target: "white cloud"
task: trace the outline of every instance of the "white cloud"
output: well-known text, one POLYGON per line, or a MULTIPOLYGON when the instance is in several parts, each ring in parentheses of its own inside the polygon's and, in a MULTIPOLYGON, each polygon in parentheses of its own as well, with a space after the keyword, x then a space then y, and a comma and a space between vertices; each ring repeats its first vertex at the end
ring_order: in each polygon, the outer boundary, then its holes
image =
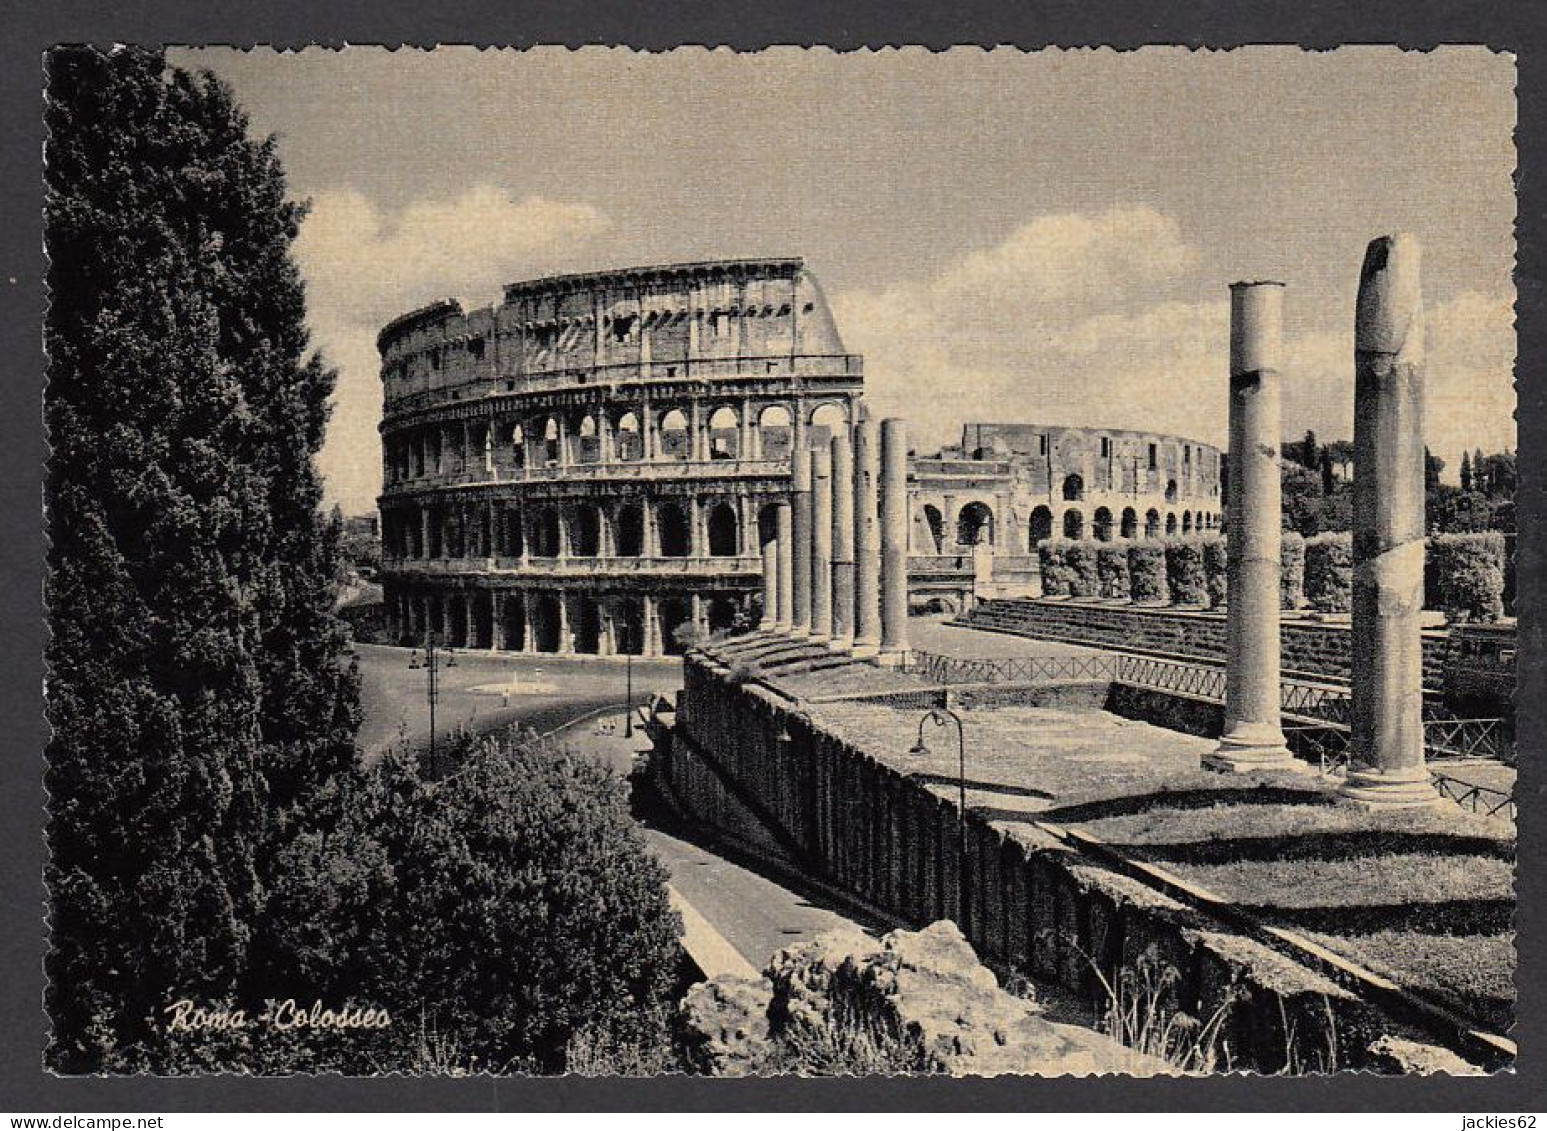
MULTIPOLYGON (((1208 280, 1195 278, 1199 256, 1173 220, 1141 206, 1097 214, 1044 216, 1019 227, 998 246, 963 257, 934 278, 876 291, 840 293, 833 303, 847 347, 866 356, 867 389, 879 412, 911 417, 920 446, 956 440, 963 419, 1030 420, 1171 432, 1225 444, 1229 300, 1189 301, 1185 296, 1208 292, 1208 280)), ((1466 292, 1429 307, 1427 432, 1432 449, 1448 462, 1446 478, 1454 480, 1462 449, 1514 446, 1512 366, 1515 344, 1509 298, 1466 292)), ((1311 428, 1325 439, 1352 437, 1352 318, 1347 327, 1307 329, 1285 341, 1284 427, 1287 437, 1311 428)))
POLYGON ((380 416, 379 360, 374 347, 376 332, 389 318, 440 297, 461 297, 468 306, 496 302, 503 284, 549 271, 564 252, 606 230, 610 219, 590 205, 531 197, 518 201, 484 183, 452 199, 414 202, 390 216, 357 190, 329 192, 318 195, 295 243, 295 254, 307 283, 308 312, 314 343, 340 372, 334 412, 320 463, 331 494, 351 513, 369 509, 379 488, 380 454, 376 424, 380 416))

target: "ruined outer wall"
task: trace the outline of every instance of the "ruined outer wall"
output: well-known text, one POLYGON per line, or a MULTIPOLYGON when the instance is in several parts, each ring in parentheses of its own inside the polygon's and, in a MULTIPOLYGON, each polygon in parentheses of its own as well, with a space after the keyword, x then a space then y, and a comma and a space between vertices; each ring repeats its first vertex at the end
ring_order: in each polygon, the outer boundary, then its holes
POLYGON ((1087 863, 1048 837, 1034 848, 970 814, 966 868, 961 865, 958 816, 954 805, 860 749, 822 729, 820 723, 758 684, 737 684, 724 668, 696 654, 686 658, 672 761, 698 761, 738 795, 752 799, 805 872, 913 925, 957 917, 958 875, 967 875, 967 936, 979 953, 1002 969, 1017 969, 1099 1001, 1092 961, 1107 971, 1134 961, 1148 948, 1181 972, 1178 1006, 1196 1016, 1209 1016, 1233 985, 1250 990, 1250 1008, 1236 1010, 1229 1037, 1239 1067, 1253 1065, 1270 1072, 1282 1067, 1285 1019, 1305 1033, 1319 1033, 1328 1008, 1334 1011, 1344 1066, 1359 1067, 1369 1041, 1385 1024, 1368 1006, 1319 976, 1290 967, 1262 947, 1236 936, 1222 935, 1194 912, 1162 894, 1087 863))

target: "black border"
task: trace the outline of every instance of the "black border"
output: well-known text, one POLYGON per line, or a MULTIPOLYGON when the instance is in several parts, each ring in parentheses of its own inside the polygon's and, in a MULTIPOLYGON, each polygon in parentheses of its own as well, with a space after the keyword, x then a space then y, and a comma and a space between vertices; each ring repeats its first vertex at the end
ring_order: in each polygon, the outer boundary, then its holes
MULTIPOLYGON (((0 1110, 14 1113, 355 1110, 644 1111, 1185 1110, 1526 1112, 1545 1109, 1542 937, 1547 891, 1542 874, 1542 628, 1536 601, 1522 601, 1519 929, 1519 1059, 1514 1073, 1487 1079, 1295 1079, 1222 1078, 1184 1081, 996 1079, 716 1081, 675 1077, 646 1080, 439 1080, 56 1078, 42 1072, 42 713, 42 430, 41 53, 54 42, 303 45, 309 43, 621 44, 657 51, 688 42, 750 50, 776 44, 824 44, 839 49, 904 45, 1137 46, 1151 42, 1216 48, 1269 41, 1325 49, 1344 43, 1393 43, 1420 49, 1443 43, 1480 43, 1519 55, 1517 328, 1519 337, 1520 590, 1535 597, 1542 581, 1543 551, 1536 532, 1544 498, 1538 465, 1547 431, 1543 267, 1547 252, 1547 9, 1537 0, 1383 0, 1355 5, 1342 0, 1196 0, 1188 4, 1107 0, 1027 0, 1023 2, 868 0, 836 8, 830 0, 649 4, 624 0, 517 2, 466 0, 431 6, 412 0, 276 0, 244 4, 189 0, 141 0, 118 4, 14 0, 0 15, 0 166, 5 222, 0 231, 0 495, 6 537, 0 539, 0 696, 6 723, 0 735, 0 887, 5 915, 0 954, 0 1110)), ((1349 153, 1349 161, 1378 160, 1378 154, 1349 153)))

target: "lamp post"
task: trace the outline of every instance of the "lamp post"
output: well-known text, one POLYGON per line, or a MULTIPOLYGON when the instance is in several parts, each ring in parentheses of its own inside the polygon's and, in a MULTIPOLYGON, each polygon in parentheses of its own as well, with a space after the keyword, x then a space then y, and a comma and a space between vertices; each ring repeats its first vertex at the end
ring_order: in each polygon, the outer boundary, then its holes
POLYGON ((967 849, 968 845, 965 766, 965 744, 963 722, 960 716, 947 705, 931 708, 919 721, 917 740, 908 753, 914 756, 924 756, 930 753, 925 741, 924 730, 926 722, 942 728, 953 722, 957 730, 958 744, 959 861, 956 900, 956 920, 964 935, 968 932, 965 920, 967 904, 967 849))
POLYGON ((424 669, 426 673, 426 691, 429 714, 429 760, 432 773, 437 766, 436 729, 435 711, 439 693, 440 656, 444 652, 446 668, 456 667, 455 651, 453 647, 438 648, 435 633, 426 633, 423 662, 419 659, 418 649, 411 651, 408 666, 410 670, 424 669))

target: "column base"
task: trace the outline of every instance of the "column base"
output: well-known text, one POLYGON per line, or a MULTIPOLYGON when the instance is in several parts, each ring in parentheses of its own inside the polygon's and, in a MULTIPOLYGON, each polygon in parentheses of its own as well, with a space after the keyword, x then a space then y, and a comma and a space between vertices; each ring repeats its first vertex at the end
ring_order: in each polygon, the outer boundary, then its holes
POLYGON ((889 651, 882 651, 875 657, 878 664, 884 667, 899 667, 904 665, 908 660, 910 653, 905 650, 893 650, 889 651))
POLYGON ((879 643, 875 641, 864 641, 856 639, 853 643, 851 653, 855 658, 869 659, 874 658, 880 654, 879 643))
POLYGON ((1340 796, 1367 809, 1415 808, 1443 804, 1444 800, 1434 787, 1425 769, 1384 772, 1369 768, 1351 769, 1339 791, 1340 796))
POLYGON ((1238 726, 1223 736, 1218 746, 1202 759, 1202 768, 1223 773, 1247 773, 1269 771, 1309 772, 1309 766, 1294 756, 1287 747, 1282 731, 1276 726, 1238 726))
POLYGON ((825 643, 828 649, 836 653, 850 653, 854 647, 854 642, 852 637, 833 637, 825 643))

